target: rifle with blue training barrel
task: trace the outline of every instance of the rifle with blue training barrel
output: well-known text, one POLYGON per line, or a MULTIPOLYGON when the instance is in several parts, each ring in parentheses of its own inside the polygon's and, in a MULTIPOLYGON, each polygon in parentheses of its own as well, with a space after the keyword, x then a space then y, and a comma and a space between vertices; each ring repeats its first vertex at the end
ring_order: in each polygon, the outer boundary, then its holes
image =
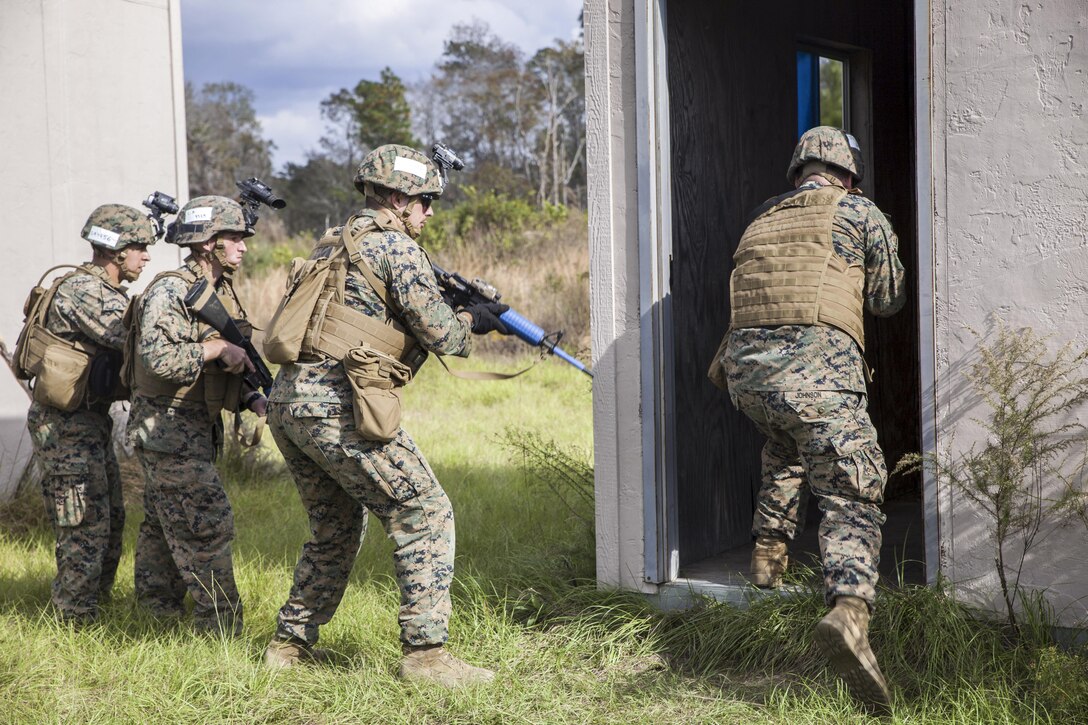
MULTIPOLYGON (((456 272, 448 272, 432 263, 433 268, 444 299, 451 307, 458 308, 481 303, 500 303, 501 294, 491 285, 479 279, 468 280, 456 272)), ((511 309, 509 309, 498 317, 510 332, 529 345, 540 348, 547 353, 553 354, 592 378, 593 374, 585 365, 558 346, 563 336, 563 331, 547 333, 540 327, 511 309)))
POLYGON ((220 333, 223 338, 243 349, 254 366, 254 371, 245 373, 243 377, 254 390, 261 390, 266 398, 274 381, 270 371, 248 337, 242 332, 237 323, 230 315, 206 278, 201 277, 193 285, 184 298, 184 304, 194 315, 220 333))

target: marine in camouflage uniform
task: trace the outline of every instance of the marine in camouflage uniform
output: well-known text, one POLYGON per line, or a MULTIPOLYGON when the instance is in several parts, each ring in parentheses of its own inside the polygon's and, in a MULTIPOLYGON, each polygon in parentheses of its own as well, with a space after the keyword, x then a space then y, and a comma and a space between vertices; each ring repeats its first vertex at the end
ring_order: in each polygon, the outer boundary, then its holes
POLYGON ((191 254, 179 270, 160 274, 137 301, 134 319, 133 399, 128 430, 136 449, 145 477, 144 520, 139 529, 135 557, 135 587, 138 600, 158 615, 180 615, 186 592, 192 597, 194 624, 199 630, 237 634, 242 627, 242 604, 234 578, 232 560, 234 521, 231 507, 213 462, 223 433, 221 409, 237 410, 239 404, 262 414, 265 400, 258 392, 242 387, 240 372, 253 368, 241 349, 221 339, 186 307, 183 300, 196 279, 207 278, 231 316, 245 320, 245 313, 234 292, 230 279, 245 251, 244 238, 252 234, 237 203, 224 197, 206 196, 194 198, 182 208, 166 239, 190 247, 191 254))
MULTIPOLYGON (((71 412, 35 400, 28 411, 28 426, 36 457, 41 467, 43 496, 56 535, 55 558, 58 572, 52 586, 52 604, 63 619, 84 623, 96 619, 100 603, 109 598, 120 557, 125 514, 119 470, 112 446, 110 408, 111 400, 90 394, 71 412)), ((124 340, 122 320, 128 299, 121 282, 135 281, 150 258, 146 248, 158 239, 154 224, 139 211, 124 205, 111 204, 98 207, 89 217, 81 235, 91 243, 95 258, 57 282, 44 319, 44 328, 62 340, 104 353, 111 351, 119 356, 124 340)))
MULTIPOLYGON (((489 679, 492 673, 460 662, 444 651, 451 608, 450 591, 454 570, 454 516, 450 502, 418 446, 402 427, 387 442, 366 437, 357 429, 351 384, 340 357, 315 354, 281 367, 270 396, 269 426, 290 469, 310 521, 311 539, 303 547, 288 600, 279 611, 277 633, 266 654, 266 663, 277 668, 324 656, 314 648, 320 626, 329 622, 343 597, 366 527, 368 510, 377 516, 395 545, 394 564, 400 595, 399 623, 406 656, 401 676, 432 680, 448 686, 489 679)), ((355 183, 368 196, 368 208, 348 222, 347 237, 356 239, 363 262, 384 288, 388 307, 358 264, 347 267, 342 304, 380 322, 396 320, 417 354, 469 355, 472 332, 506 331, 496 317, 508 308, 504 305, 483 305, 455 313, 443 300, 426 253, 414 240, 431 212, 430 198, 441 194, 444 180, 434 162, 415 150, 388 144, 372 151, 360 167, 355 183)), ((310 259, 337 254, 344 248, 336 245, 343 228, 328 231, 310 259)))
MULTIPOLYGON (((733 322, 711 370, 711 377, 724 378, 732 401, 768 439, 762 451, 762 481, 751 531, 757 542, 753 563, 754 579, 763 586, 773 586, 785 565, 787 542, 795 538, 807 490, 817 497, 822 515, 819 530, 827 604, 853 608, 858 630, 865 631, 875 596, 883 514, 880 510, 887 473, 877 434, 868 415, 861 307, 878 316, 894 315, 905 303, 904 270, 897 256, 898 241, 885 215, 853 186, 863 173, 860 151, 853 137, 829 126, 808 130, 798 144, 787 174, 798 190, 772 199, 758 210, 736 253, 737 269, 732 280, 733 322), (768 231, 776 220, 816 202, 817 195, 830 204, 830 241, 834 256, 819 273, 820 323, 800 324, 795 311, 771 306, 798 284, 809 255, 820 256, 817 250, 782 252, 800 241, 799 227, 812 223, 813 216, 794 216, 768 231), (828 303, 829 280, 838 279, 844 296, 828 303), (759 253, 744 249, 762 243, 759 253), (782 268, 791 268, 788 282, 782 268), (856 303, 851 313, 842 310, 856 303)), ((888 692, 866 642, 856 644, 853 660, 838 647, 831 659, 857 696, 869 705, 886 706, 888 692)), ((826 238, 826 228, 816 225, 802 244, 826 238)))

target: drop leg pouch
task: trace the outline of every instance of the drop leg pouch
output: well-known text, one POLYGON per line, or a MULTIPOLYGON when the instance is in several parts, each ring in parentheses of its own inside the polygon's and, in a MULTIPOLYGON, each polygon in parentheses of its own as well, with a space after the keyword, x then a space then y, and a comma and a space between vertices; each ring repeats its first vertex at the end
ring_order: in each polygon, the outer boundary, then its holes
POLYGON ((390 442, 395 438, 400 427, 402 413, 401 398, 402 388, 411 380, 412 372, 409 367, 392 357, 364 345, 350 350, 342 361, 353 391, 354 420, 357 430, 364 439, 382 442, 390 442))

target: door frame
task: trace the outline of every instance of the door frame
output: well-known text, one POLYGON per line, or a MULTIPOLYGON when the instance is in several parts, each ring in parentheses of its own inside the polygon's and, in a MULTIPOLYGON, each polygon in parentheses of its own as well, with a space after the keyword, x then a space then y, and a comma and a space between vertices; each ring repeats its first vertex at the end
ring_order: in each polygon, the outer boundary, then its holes
POLYGON ((670 287, 672 244, 671 153, 665 29, 667 0, 635 0, 635 59, 637 131, 639 300, 641 365, 644 581, 657 585, 677 579, 679 569, 678 522, 675 455, 674 374, 674 347, 670 287))
MULTIPOLYGON (((678 519, 675 449, 675 386, 673 325, 670 289, 670 274, 673 250, 669 100, 665 39, 668 0, 635 0, 636 157, 638 182, 638 236, 641 381, 644 582, 659 584, 676 580, 679 570, 678 519)), ((931 80, 930 3, 926 0, 914 0, 915 44, 914 50, 915 156, 917 253, 919 362, 921 381, 920 421, 923 451, 937 451, 937 424, 933 262, 931 80)), ((935 584, 941 568, 941 531, 950 510, 934 475, 923 472, 923 528, 927 583, 935 584)), ((872 70, 863 61, 851 71, 851 121, 855 134, 872 148, 872 118, 870 98, 857 96, 859 85, 867 82, 872 70)))

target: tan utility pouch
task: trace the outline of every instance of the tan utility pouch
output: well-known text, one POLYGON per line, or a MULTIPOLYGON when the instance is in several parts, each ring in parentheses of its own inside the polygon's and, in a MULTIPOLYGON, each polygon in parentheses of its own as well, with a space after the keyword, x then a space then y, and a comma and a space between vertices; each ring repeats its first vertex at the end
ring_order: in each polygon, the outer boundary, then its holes
POLYGON ((28 358, 33 361, 29 371, 35 379, 32 396, 36 402, 69 412, 77 409, 86 400, 88 374, 90 367, 90 355, 69 342, 58 337, 42 327, 36 326, 27 339, 28 358))
MULTIPOLYGON (((235 413, 239 412, 243 374, 229 373, 223 368, 219 361, 212 361, 205 364, 196 384, 202 386, 201 395, 211 419, 218 419, 223 410, 235 413)), ((243 335, 248 337, 252 332, 252 327, 246 320, 235 318, 234 321, 243 335)), ((212 328, 206 327, 200 337, 201 341, 219 338, 220 334, 212 328)))
POLYGON ((316 306, 331 270, 330 258, 309 259, 295 258, 292 262, 287 283, 287 290, 269 324, 263 343, 263 353, 269 362, 280 364, 292 363, 298 360, 304 339, 316 306))
POLYGON ((412 379, 412 371, 407 365, 366 345, 350 349, 342 362, 353 390, 353 406, 356 429, 364 439, 387 443, 395 438, 400 427, 402 414, 401 389, 412 379))

